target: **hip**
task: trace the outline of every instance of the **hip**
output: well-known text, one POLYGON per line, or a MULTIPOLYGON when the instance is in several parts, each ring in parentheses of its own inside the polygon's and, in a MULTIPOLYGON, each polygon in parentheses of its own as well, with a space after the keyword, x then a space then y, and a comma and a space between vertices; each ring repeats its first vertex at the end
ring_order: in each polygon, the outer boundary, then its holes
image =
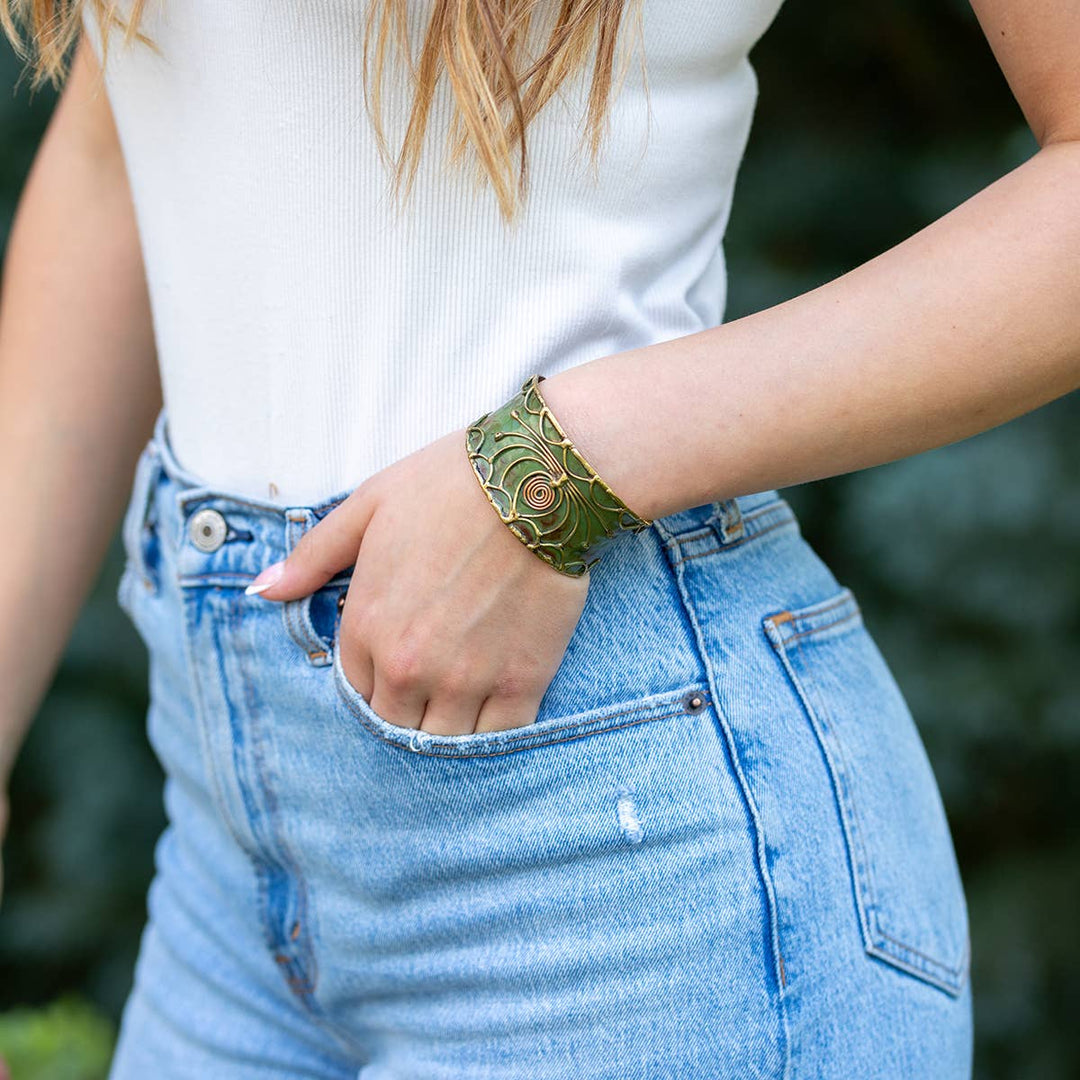
POLYGON ((908 705, 865 624, 856 599, 807 544, 791 506, 774 490, 705 505, 660 518, 642 533, 621 535, 591 572, 586 606, 533 724, 505 731, 441 737, 389 724, 347 681, 338 659, 338 618, 347 572, 305 599, 277 605, 244 595, 244 587, 335 505, 283 508, 215 489, 183 471, 169 450, 163 415, 140 461, 124 527, 126 563, 118 597, 148 646, 151 668, 150 736, 167 773, 170 827, 200 851, 200 830, 219 832, 205 851, 231 844, 256 870, 250 911, 299 999, 346 1031, 401 1020, 391 990, 423 995, 414 1021, 430 1042, 456 1046, 476 1015, 444 1008, 465 984, 499 995, 508 1032, 581 1032, 581 1002, 599 1000, 614 971, 629 976, 640 1000, 682 1004, 682 1019, 666 1030, 652 1008, 638 1014, 673 1053, 729 1054, 733 1075, 770 1075, 784 1058, 830 1053, 850 1067, 862 1054, 907 1061, 914 1052, 962 1061, 968 1036, 968 917, 944 809, 908 705), (689 1013, 712 1033, 694 1048, 684 1022, 689 1013), (847 1016, 853 992, 867 1001, 860 1017, 847 1016))

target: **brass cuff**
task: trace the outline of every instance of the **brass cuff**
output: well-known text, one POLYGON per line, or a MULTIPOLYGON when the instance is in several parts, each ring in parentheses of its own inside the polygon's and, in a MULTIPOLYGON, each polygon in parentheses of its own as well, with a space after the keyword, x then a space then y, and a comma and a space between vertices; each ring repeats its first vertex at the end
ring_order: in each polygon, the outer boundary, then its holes
POLYGON ((482 489, 502 520, 523 544, 561 573, 579 577, 598 561, 600 551, 621 531, 640 532, 653 523, 630 510, 577 451, 542 398, 538 385, 546 377, 535 373, 524 382, 519 392, 500 407, 483 415, 468 426, 466 440, 468 457, 482 489))

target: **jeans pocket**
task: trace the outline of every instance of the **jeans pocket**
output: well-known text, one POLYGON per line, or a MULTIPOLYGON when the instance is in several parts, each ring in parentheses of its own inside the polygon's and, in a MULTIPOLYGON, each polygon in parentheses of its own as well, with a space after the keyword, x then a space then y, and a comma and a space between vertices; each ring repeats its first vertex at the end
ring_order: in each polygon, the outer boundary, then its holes
POLYGON ((907 704, 885 660, 863 622, 859 606, 850 588, 844 588, 816 604, 775 613, 763 619, 763 628, 812 727, 830 774, 845 839, 857 911, 867 953, 954 995, 960 995, 967 978, 970 952, 967 908, 946 815, 929 760, 907 704))
POLYGON ((339 647, 340 635, 335 632, 332 647, 333 676, 338 697, 368 732, 392 746, 419 754, 444 758, 468 758, 491 757, 563 742, 655 720, 698 714, 711 704, 708 683, 704 680, 658 692, 638 695, 628 700, 597 705, 575 713, 554 715, 546 712, 542 701, 537 718, 531 723, 513 728, 458 735, 441 735, 393 724, 379 715, 348 679, 342 667, 339 647))

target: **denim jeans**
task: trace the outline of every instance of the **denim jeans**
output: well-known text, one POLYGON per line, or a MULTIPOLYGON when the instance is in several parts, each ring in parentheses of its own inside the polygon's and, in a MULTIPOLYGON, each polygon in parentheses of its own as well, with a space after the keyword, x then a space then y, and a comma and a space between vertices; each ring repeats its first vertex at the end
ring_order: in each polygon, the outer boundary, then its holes
POLYGON ((585 609, 532 725, 495 732, 446 737, 397 726, 378 716, 342 673, 337 633, 348 570, 308 597, 282 604, 244 595, 244 587, 341 500, 288 509, 213 487, 182 469, 170 449, 164 408, 139 462, 122 532, 127 560, 117 596, 149 649, 149 737, 166 773, 167 828, 160 839, 133 989, 126 1005, 110 1080, 341 1078, 368 1080, 747 1080, 751 1078, 958 1080, 971 1076, 969 945, 965 897, 938 788, 907 705, 855 601, 804 539, 790 505, 773 490, 671 513, 641 533, 620 535, 592 571, 585 609))

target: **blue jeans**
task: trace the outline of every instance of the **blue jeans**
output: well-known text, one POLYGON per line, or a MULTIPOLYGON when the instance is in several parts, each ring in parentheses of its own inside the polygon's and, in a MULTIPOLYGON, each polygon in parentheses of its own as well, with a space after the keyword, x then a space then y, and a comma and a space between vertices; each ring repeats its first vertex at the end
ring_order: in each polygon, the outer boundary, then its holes
POLYGON ((159 842, 146 927, 110 1080, 325 1078, 329 1080, 742 1080, 764 1078, 961 1080, 970 1076, 972 1048, 968 929, 964 895, 940 794, 906 703, 861 616, 857 602, 804 540, 789 504, 772 490, 670 514, 639 534, 622 534, 592 571, 586 606, 534 724, 512 730, 445 737, 396 726, 379 717, 342 674, 337 630, 347 571, 307 598, 282 604, 244 595, 244 587, 348 493, 317 506, 284 508, 208 486, 174 459, 163 409, 139 463, 123 531, 127 559, 118 598, 148 647, 150 668, 149 736, 165 770, 168 825, 159 842))

